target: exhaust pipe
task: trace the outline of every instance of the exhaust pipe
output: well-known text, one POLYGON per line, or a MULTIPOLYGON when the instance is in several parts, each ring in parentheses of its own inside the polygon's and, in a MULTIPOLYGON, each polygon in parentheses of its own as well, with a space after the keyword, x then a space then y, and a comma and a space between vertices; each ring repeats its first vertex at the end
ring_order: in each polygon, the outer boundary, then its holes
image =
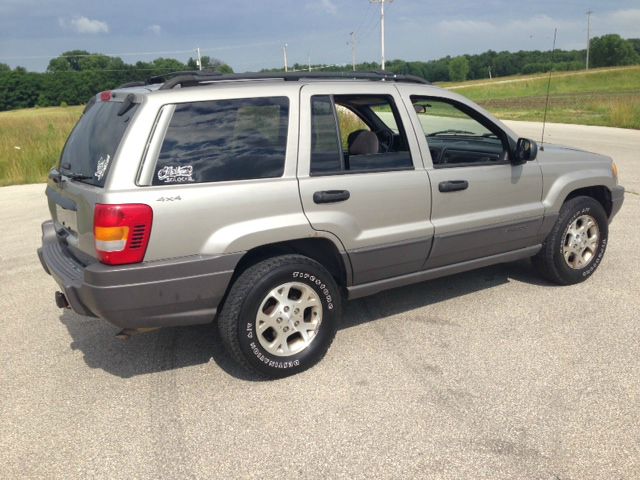
POLYGON ((124 341, 129 340, 133 336, 138 334, 145 333, 161 329, 158 327, 142 327, 140 328, 125 328, 115 335, 118 340, 124 341))
POLYGON ((55 301, 58 308, 65 309, 70 309, 70 306, 65 294, 59 291, 55 291, 55 301))

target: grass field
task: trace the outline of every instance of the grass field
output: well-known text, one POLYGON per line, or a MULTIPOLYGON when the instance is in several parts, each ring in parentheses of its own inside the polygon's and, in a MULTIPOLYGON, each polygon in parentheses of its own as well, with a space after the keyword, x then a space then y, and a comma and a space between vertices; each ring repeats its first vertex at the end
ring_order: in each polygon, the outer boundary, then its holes
MULTIPOLYGON (((640 129, 640 66, 628 68, 593 70, 587 72, 557 72, 552 77, 549 105, 548 121, 553 122, 608 126, 640 129)), ((0 186, 39 182, 44 181, 50 168, 57 163, 61 150, 68 135, 81 113, 82 107, 55 107, 4 112, 0 112, 0 186)), ((476 101, 500 118, 519 120, 542 121, 548 77, 544 75, 533 75, 501 78, 454 84, 440 84, 476 101)), ((341 115, 341 122, 356 127, 354 121, 341 115)))
MULTIPOLYGON (((615 127, 640 129, 640 65, 639 67, 593 70, 586 72, 559 72, 552 75, 551 80, 548 116, 547 120, 551 122, 609 126, 615 127)), ((533 75, 535 76, 499 78, 492 81, 479 81, 455 84, 440 84, 445 88, 449 88, 477 102, 500 118, 518 120, 541 121, 543 117, 548 79, 547 75, 533 75)))
POLYGON ((83 107, 53 107, 51 108, 29 109, 0 113, 0 186, 16 184, 43 182, 50 168, 57 163, 62 148, 66 139, 81 113, 83 107))

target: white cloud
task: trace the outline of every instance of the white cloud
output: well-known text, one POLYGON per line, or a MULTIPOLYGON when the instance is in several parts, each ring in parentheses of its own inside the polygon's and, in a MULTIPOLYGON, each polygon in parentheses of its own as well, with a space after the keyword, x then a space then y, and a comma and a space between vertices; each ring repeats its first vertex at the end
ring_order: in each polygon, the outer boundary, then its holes
POLYGON ((319 3, 315 2, 306 4, 306 8, 310 10, 321 12, 332 15, 337 15, 338 11, 337 7, 332 0, 321 0, 319 3))
POLYGON ((330 0, 322 0, 321 2, 322 6, 327 13, 334 15, 337 13, 337 8, 335 4, 330 0))
POLYGON ((109 27, 107 23, 102 21, 90 19, 84 16, 76 16, 69 20, 59 18, 59 25, 63 28, 75 31, 76 33, 85 34, 90 34, 109 33, 109 27))
POLYGON ((592 26, 595 36, 599 36, 608 33, 617 33, 626 38, 636 38, 640 37, 640 9, 629 9, 625 10, 620 10, 601 16, 596 13, 592 18, 592 26))
POLYGON ((484 21, 468 20, 444 20, 439 22, 437 28, 443 33, 451 33, 459 35, 464 35, 472 33, 479 33, 491 31, 496 28, 493 24, 484 21))
POLYGON ((155 24, 148 26, 146 29, 146 31, 150 32, 158 36, 162 33, 162 29, 160 25, 156 24, 155 24))

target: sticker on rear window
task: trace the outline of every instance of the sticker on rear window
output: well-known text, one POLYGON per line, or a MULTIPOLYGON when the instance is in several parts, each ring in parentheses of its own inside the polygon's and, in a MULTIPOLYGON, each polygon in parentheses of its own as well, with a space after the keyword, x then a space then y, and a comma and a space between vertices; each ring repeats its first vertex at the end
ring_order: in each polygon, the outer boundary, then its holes
POLYGON ((165 166, 157 172, 158 181, 159 180, 166 183, 180 183, 193 182, 193 166, 165 166))
POLYGON ((94 175, 99 181, 102 179, 106 171, 109 164, 110 158, 110 154, 105 154, 107 155, 101 155, 98 160, 96 168, 96 171, 94 175))

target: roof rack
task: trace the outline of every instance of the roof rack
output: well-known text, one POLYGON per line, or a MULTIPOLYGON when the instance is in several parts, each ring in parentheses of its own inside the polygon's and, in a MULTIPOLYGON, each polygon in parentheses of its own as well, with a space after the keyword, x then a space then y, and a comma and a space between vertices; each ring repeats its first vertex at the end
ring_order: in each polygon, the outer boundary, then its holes
POLYGON ((269 72, 234 74, 224 74, 208 71, 191 71, 187 72, 175 72, 167 75, 152 77, 146 82, 150 84, 162 83, 160 90, 172 89, 177 86, 187 87, 218 82, 241 80, 271 80, 298 81, 308 79, 315 79, 330 80, 335 79, 354 80, 389 81, 424 84, 431 84, 426 80, 418 76, 397 74, 386 72, 291 72, 269 72))

